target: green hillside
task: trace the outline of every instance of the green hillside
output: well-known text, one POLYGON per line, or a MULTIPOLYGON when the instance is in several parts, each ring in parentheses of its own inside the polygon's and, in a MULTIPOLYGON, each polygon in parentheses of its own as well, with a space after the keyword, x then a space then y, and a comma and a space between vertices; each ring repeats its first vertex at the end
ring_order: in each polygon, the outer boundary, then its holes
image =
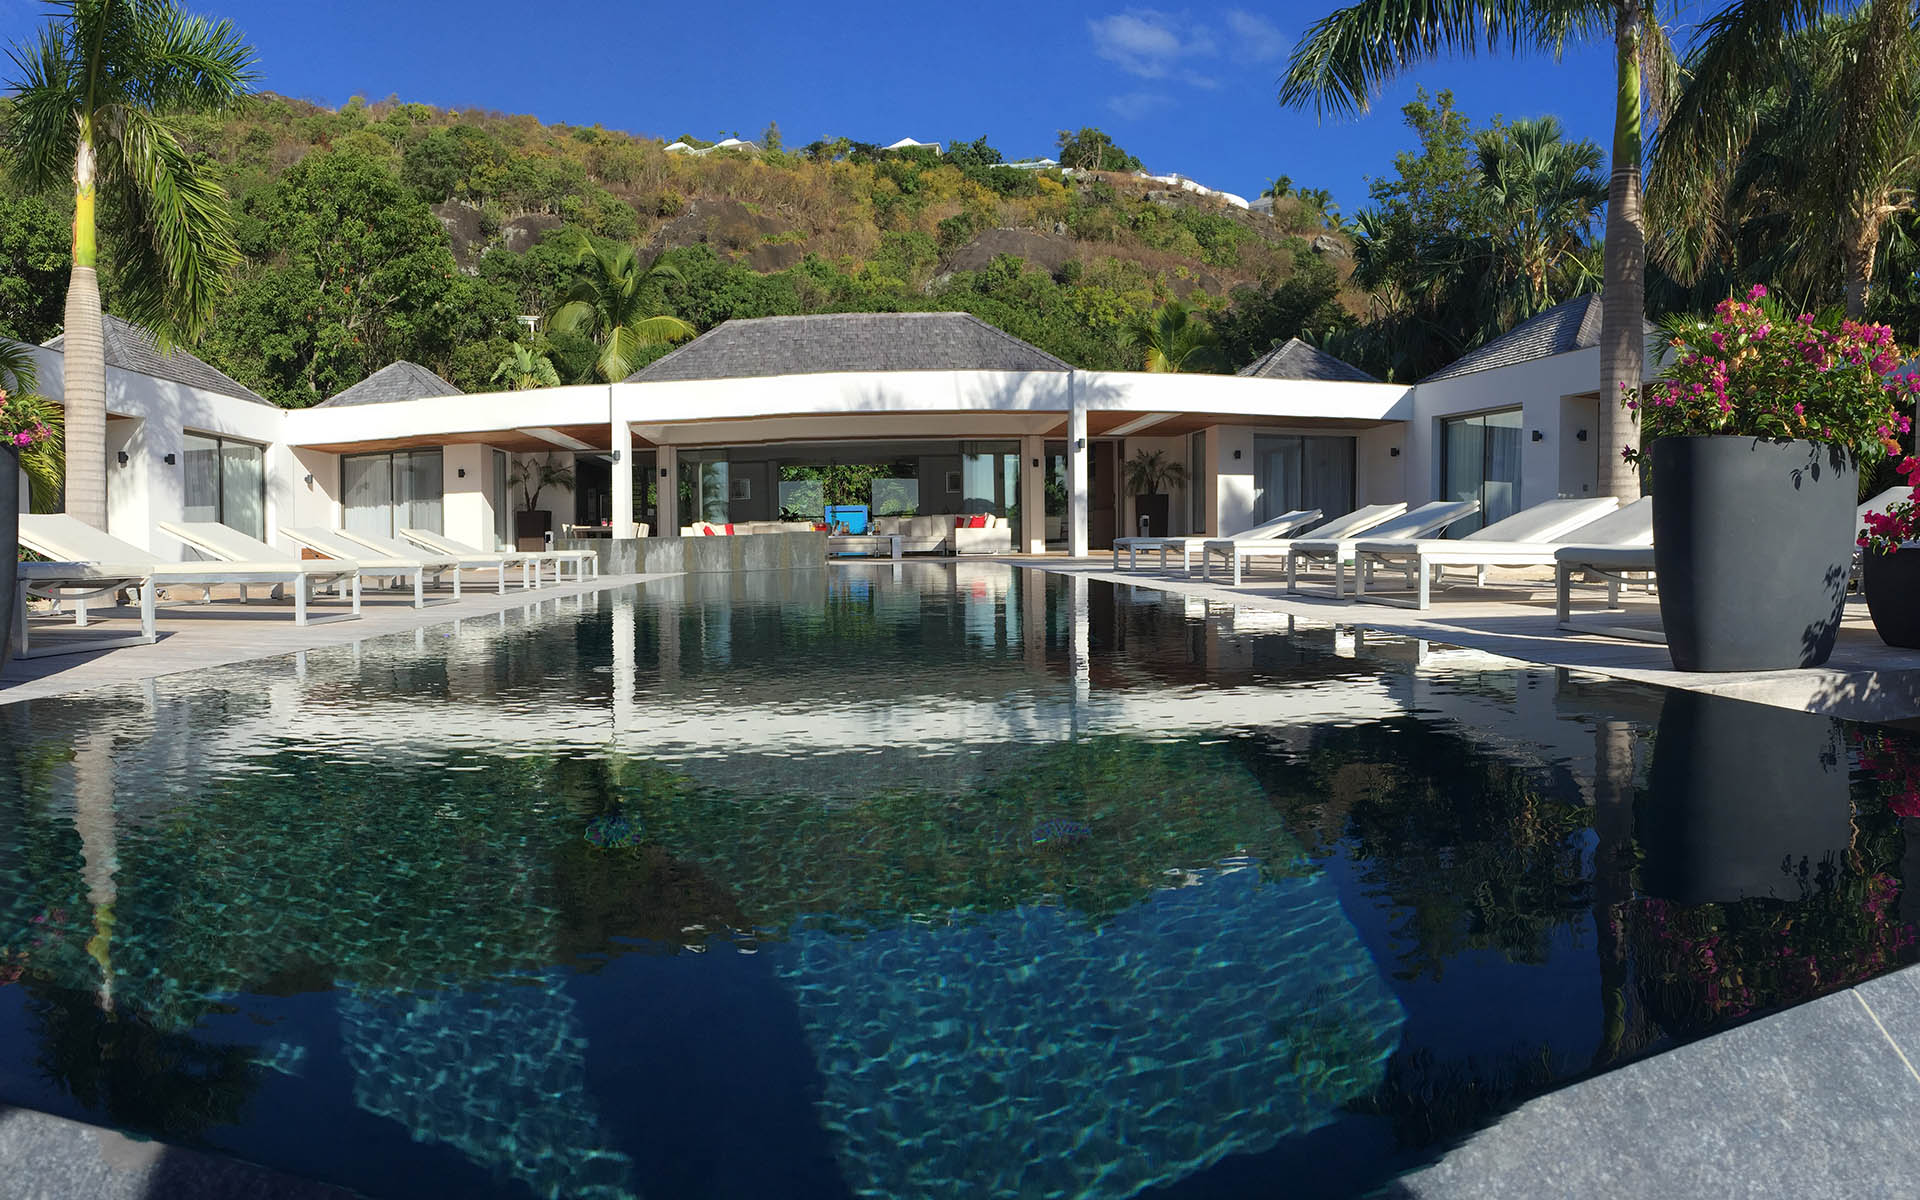
MULTIPOLYGON (((844 140, 784 150, 770 128, 759 150, 670 155, 661 141, 598 128, 543 124, 531 117, 354 100, 338 111, 266 94, 227 118, 189 121, 190 151, 217 166, 237 215, 244 262, 199 354, 281 405, 312 405, 398 357, 420 362, 467 390, 484 390, 514 342, 528 337, 521 315, 543 318, 539 341, 566 382, 592 378, 590 343, 543 329, 572 282, 571 250, 582 236, 631 245, 663 264, 658 305, 703 331, 728 318, 847 310, 965 309, 1083 368, 1139 367, 1119 333, 1132 318, 1176 297, 1210 315, 1231 366, 1247 363, 1279 338, 1349 324, 1363 298, 1342 292, 1350 261, 1346 239, 1329 229, 1313 194, 1281 196, 1271 217, 1120 173, 1077 175, 1009 168, 983 140, 952 146, 945 158, 929 150, 884 151, 844 140)), ((58 329, 65 283, 67 213, 59 200, 0 191, 0 334, 39 341, 58 329)), ((111 311, 116 285, 109 267, 102 284, 111 311)))

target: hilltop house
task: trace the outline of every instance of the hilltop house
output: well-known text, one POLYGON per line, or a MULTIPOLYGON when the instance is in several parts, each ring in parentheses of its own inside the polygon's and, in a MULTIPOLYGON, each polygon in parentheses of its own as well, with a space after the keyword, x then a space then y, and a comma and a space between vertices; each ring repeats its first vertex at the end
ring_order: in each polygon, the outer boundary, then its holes
MULTIPOLYGON (((811 515, 820 498, 804 481, 824 465, 867 464, 877 476, 875 502, 920 515, 988 513, 1011 518, 1016 549, 1089 552, 1136 528, 1120 468, 1136 450, 1159 450, 1190 473, 1171 507, 1173 532, 1230 534, 1293 506, 1339 512, 1364 503, 1472 496, 1491 520, 1526 502, 1594 491, 1598 446, 1598 297, 1582 297, 1544 313, 1416 385, 1384 383, 1297 339, 1275 348, 1234 376, 1082 371, 965 313, 838 314, 729 320, 617 383, 466 395, 421 366, 398 361, 312 409, 281 410, 187 352, 163 357, 143 331, 107 318, 110 531, 159 552, 182 552, 156 528, 164 520, 218 520, 274 541, 285 524, 388 530, 422 524, 469 543, 506 543, 516 502, 507 485, 514 459, 551 454, 573 468, 574 486, 540 497, 557 522, 626 535, 636 521, 668 534, 697 519, 738 522, 811 515)), ((60 339, 36 349, 43 391, 58 400, 63 377, 60 339)))

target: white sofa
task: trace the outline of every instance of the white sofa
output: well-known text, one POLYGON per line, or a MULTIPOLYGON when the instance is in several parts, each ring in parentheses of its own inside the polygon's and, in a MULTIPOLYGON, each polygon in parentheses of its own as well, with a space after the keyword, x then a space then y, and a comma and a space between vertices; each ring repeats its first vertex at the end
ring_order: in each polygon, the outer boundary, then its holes
MULTIPOLYGON (((875 518, 871 523, 869 532, 878 535, 898 535, 902 537, 902 552, 909 554, 989 555, 1011 553, 1014 547, 1013 533, 1007 518, 989 515, 983 528, 960 527, 957 523, 970 520, 966 514, 932 514, 916 516, 875 518)), ((736 522, 731 525, 698 522, 680 529, 681 537, 717 536, 812 531, 817 527, 812 522, 736 522)))

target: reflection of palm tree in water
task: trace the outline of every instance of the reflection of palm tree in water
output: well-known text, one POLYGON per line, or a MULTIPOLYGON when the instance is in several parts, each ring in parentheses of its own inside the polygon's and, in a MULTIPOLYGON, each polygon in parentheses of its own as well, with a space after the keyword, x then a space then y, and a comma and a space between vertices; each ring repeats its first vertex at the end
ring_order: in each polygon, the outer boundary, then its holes
POLYGON ((100 969, 98 1000, 102 1011, 113 1011, 111 946, 116 912, 118 856, 114 812, 114 777, 111 736, 104 733, 89 733, 76 740, 72 762, 75 828, 81 841, 83 879, 93 915, 92 935, 85 947, 100 969))
POLYGON ((1632 862, 1634 755, 1634 728, 1622 720, 1598 720, 1595 725, 1594 830, 1596 841, 1594 856, 1593 916, 1598 946, 1603 1026, 1592 1064, 1599 1067, 1617 1059, 1625 1046, 1626 1028, 1627 955, 1624 938, 1625 904, 1633 898, 1632 862))

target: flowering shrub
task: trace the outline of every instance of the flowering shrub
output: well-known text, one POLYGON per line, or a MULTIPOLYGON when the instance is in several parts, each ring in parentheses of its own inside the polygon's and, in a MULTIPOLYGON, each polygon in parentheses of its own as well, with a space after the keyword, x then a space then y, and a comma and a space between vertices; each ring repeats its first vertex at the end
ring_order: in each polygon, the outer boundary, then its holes
MULTIPOLYGON (((1645 438, 1720 434, 1779 440, 1804 439, 1850 447, 1864 464, 1901 451, 1896 437, 1911 430, 1911 421, 1902 412, 1920 393, 1920 377, 1892 375, 1911 355, 1895 343, 1890 327, 1847 320, 1826 329, 1812 313, 1789 319, 1757 284, 1743 300, 1722 300, 1710 319, 1680 318, 1667 322, 1668 347, 1675 355, 1660 380, 1624 394, 1623 403, 1638 414, 1645 438)), ((1629 462, 1641 461, 1640 449, 1630 445, 1621 452, 1629 462)))
POLYGON ((12 395, 0 388, 0 444, 24 451, 55 436, 58 418, 50 404, 39 396, 27 394, 12 395))
POLYGON ((1910 456, 1901 460, 1896 469, 1912 490, 1907 497, 1893 503, 1884 512, 1868 511, 1863 518, 1864 526, 1857 539, 1857 544, 1869 553, 1892 554, 1897 552, 1902 543, 1920 539, 1920 460, 1910 456))

